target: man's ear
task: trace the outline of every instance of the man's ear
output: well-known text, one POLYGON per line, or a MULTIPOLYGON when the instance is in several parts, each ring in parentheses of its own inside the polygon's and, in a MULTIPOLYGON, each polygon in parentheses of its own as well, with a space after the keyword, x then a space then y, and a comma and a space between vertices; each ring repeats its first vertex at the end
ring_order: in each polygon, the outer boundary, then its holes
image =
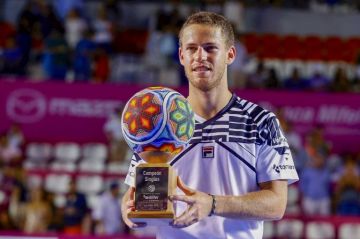
POLYGON ((229 65, 235 60, 236 54, 236 48, 233 46, 231 46, 228 51, 227 54, 227 59, 226 63, 229 65))
POLYGON ((179 62, 180 60, 181 65, 184 65, 184 58, 183 54, 182 49, 183 48, 179 47, 178 52, 179 58, 179 62))

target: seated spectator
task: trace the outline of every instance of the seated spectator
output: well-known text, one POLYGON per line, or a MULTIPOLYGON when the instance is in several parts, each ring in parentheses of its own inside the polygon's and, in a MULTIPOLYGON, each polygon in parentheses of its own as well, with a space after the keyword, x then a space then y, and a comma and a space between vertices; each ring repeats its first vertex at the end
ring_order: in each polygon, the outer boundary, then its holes
POLYGON ((342 68, 338 68, 336 71, 335 76, 330 86, 330 90, 334 92, 349 92, 351 87, 350 82, 348 78, 344 69, 342 68))
POLYGON ((268 76, 268 72, 263 62, 259 62, 257 66, 256 70, 257 71, 252 74, 251 73, 247 79, 246 86, 247 88, 256 89, 260 89, 264 88, 265 84, 264 86, 266 80, 268 76))
POLYGON ((288 79, 285 79, 283 87, 288 90, 299 90, 299 91, 307 89, 309 85, 309 81, 304 78, 301 77, 300 74, 299 70, 296 68, 294 68, 291 75, 288 79))
POLYGON ((119 195, 119 183, 114 182, 109 185, 109 190, 106 191, 101 195, 97 205, 95 207, 92 216, 95 221, 96 225, 95 232, 98 235, 113 235, 122 233, 124 230, 124 223, 122 222, 119 195))
POLYGON ((313 76, 309 78, 309 88, 314 91, 326 91, 329 89, 330 83, 330 79, 326 77, 326 76, 321 73, 321 71, 316 71, 313 76))
POLYGON ((88 234, 89 232, 90 224, 88 212, 89 212, 89 207, 88 209, 86 198, 84 194, 77 192, 76 185, 75 181, 72 180, 69 184, 69 191, 66 196, 66 200, 64 208, 64 216, 63 220, 64 226, 64 233, 68 235, 73 235, 88 234))
POLYGON ((264 83, 266 88, 271 89, 278 89, 280 84, 279 79, 279 78, 275 69, 274 68, 270 68, 269 71, 267 78, 266 78, 264 83))
POLYGON ((51 212, 51 206, 45 198, 45 194, 44 190, 40 187, 36 187, 31 189, 30 190, 30 200, 26 203, 25 207, 24 220, 24 229, 23 229, 25 233, 46 233, 52 217, 51 212))

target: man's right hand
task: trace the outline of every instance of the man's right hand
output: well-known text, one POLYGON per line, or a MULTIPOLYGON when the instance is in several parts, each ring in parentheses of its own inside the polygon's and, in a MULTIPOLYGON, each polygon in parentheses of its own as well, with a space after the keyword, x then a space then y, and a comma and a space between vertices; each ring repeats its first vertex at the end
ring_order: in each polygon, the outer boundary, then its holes
POLYGON ((136 228, 145 227, 146 225, 146 223, 135 223, 131 221, 128 217, 128 213, 135 210, 135 203, 134 199, 135 189, 134 187, 129 187, 129 188, 123 197, 121 206, 122 216, 124 222, 128 227, 132 229, 136 228))

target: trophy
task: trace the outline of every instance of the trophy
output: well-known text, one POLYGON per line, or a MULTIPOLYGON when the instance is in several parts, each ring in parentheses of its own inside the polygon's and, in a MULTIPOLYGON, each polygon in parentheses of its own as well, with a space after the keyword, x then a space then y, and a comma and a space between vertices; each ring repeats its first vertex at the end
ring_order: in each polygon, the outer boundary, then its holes
POLYGON ((173 168, 167 163, 177 154, 182 151, 194 133, 194 124, 195 126, 194 114, 187 100, 178 92, 168 88, 160 87, 149 87, 135 94, 127 103, 124 109, 122 117, 122 130, 124 137, 130 148, 142 158, 146 163, 137 164, 135 175, 135 210, 128 214, 128 218, 134 222, 145 222, 150 225, 167 224, 174 219, 175 213, 173 204, 169 201, 168 196, 174 194, 177 186, 177 176, 173 168))

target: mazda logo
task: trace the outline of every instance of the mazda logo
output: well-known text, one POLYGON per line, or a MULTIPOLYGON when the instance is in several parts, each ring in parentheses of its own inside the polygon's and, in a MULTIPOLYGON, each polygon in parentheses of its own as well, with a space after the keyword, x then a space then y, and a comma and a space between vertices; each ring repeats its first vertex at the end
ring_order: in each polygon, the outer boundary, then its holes
POLYGON ((46 100, 44 95, 40 92, 35 90, 29 89, 19 89, 12 92, 9 96, 7 100, 6 107, 7 114, 9 118, 16 122, 21 123, 34 123, 39 121, 45 116, 46 110, 46 100))

